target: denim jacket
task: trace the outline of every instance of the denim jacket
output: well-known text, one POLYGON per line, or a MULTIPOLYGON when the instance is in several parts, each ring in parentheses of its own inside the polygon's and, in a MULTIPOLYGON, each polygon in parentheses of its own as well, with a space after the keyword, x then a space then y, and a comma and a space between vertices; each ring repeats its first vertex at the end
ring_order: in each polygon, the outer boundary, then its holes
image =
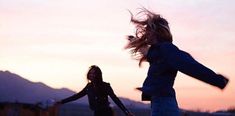
POLYGON ((151 46, 148 52, 147 57, 147 61, 148 61, 150 65, 148 71, 147 76, 143 84, 142 91, 143 91, 142 98, 144 100, 143 96, 147 95, 149 96, 170 97, 175 97, 175 92, 173 87, 175 78, 177 74, 178 71, 207 83, 209 84, 220 88, 223 89, 226 85, 225 80, 224 82, 225 77, 222 76, 217 74, 208 68, 196 61, 191 55, 186 52, 179 49, 173 44, 170 42, 164 42, 156 44, 155 44, 151 46))

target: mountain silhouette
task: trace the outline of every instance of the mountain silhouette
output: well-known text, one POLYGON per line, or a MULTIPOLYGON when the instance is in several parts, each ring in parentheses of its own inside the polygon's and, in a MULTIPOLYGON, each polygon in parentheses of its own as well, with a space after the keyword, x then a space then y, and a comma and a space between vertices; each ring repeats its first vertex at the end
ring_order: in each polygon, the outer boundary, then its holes
POLYGON ((61 89, 54 89, 40 82, 32 82, 28 80, 27 80, 20 76, 16 74, 12 73, 8 71, 0 71, 0 102, 16 102, 33 103, 43 101, 50 99, 54 99, 57 100, 63 98, 72 94, 74 94, 74 92, 68 89, 63 88, 61 89))
MULTIPOLYGON (((59 89, 55 89, 44 84, 45 83, 37 82, 32 82, 20 76, 9 71, 0 71, 0 102, 11 102, 28 103, 32 103, 32 104, 49 100, 59 100, 75 94, 75 92, 65 88, 59 89)), ((148 108, 148 105, 144 104, 145 103, 138 102, 125 98, 120 98, 123 103, 132 107, 141 108, 148 108)), ((75 101, 77 103, 88 104, 87 96, 75 101)), ((113 104, 113 100, 110 100, 112 104, 113 104)))

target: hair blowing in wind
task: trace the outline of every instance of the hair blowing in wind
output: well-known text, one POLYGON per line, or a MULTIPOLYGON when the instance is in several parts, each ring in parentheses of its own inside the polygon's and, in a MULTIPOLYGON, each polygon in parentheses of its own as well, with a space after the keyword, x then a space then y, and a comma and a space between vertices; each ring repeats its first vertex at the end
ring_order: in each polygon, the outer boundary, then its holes
POLYGON ((130 11, 131 17, 131 23, 133 23, 134 24, 136 28, 135 33, 134 35, 127 35, 128 43, 125 47, 125 49, 130 49, 130 51, 131 55, 134 59, 139 60, 139 66, 141 66, 141 63, 146 60, 146 56, 149 46, 156 43, 165 41, 172 42, 172 37, 168 24, 167 20, 165 19, 159 14, 154 13, 144 8, 141 8, 139 12, 138 12, 135 17, 130 11), (139 16, 143 17, 145 18, 140 19, 134 18, 139 16))

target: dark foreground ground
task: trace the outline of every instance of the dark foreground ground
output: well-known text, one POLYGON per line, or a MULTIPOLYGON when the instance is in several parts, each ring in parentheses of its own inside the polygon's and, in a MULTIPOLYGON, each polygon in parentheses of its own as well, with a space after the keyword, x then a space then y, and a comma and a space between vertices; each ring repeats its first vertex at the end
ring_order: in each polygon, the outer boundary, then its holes
MULTIPOLYGON (((68 105, 64 105, 59 108, 59 116, 93 116, 92 112, 89 108, 88 106, 82 105, 70 104, 68 105)), ((182 116, 235 116, 235 113, 223 112, 224 111, 211 113, 205 112, 198 112, 182 110, 181 113, 182 116)), ((139 108, 127 108, 136 116, 150 116, 150 109, 146 108, 147 109, 139 108)), ((114 108, 115 116, 125 116, 124 114, 119 108, 115 107, 114 108)))
MULTIPOLYGON (((93 116, 93 114, 92 112, 87 105, 77 104, 69 104, 59 105, 61 106, 56 105, 46 106, 38 104, 38 105, 33 104, 17 103, 0 103, 0 116, 93 116)), ((230 110, 224 111, 210 113, 208 112, 191 111, 181 110, 181 115, 184 116, 235 116, 235 109, 230 110)), ((126 107, 136 116, 150 116, 150 108, 139 108, 131 106, 130 107, 126 107)), ((118 108, 117 107, 113 107, 115 114, 115 116, 125 116, 123 112, 118 108)))

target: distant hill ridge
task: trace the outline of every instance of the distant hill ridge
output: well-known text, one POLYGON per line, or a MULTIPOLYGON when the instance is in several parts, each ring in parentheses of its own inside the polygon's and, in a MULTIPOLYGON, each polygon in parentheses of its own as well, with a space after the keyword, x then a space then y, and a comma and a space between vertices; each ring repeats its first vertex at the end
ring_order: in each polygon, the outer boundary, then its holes
MULTIPOLYGON (((61 99, 72 95, 76 93, 75 92, 65 88, 59 89, 55 89, 48 86, 43 83, 39 82, 32 82, 20 76, 9 71, 0 71, 0 102, 14 102, 31 103, 35 103, 45 101, 50 99, 59 100, 61 99)), ((121 101, 123 101, 125 105, 130 105, 133 107, 145 108, 149 106, 148 105, 128 99, 124 98, 121 98, 121 101)), ((77 103, 88 104, 87 97, 84 97, 76 101, 77 103)), ((111 100, 110 100, 111 102, 113 101, 111 100)))

